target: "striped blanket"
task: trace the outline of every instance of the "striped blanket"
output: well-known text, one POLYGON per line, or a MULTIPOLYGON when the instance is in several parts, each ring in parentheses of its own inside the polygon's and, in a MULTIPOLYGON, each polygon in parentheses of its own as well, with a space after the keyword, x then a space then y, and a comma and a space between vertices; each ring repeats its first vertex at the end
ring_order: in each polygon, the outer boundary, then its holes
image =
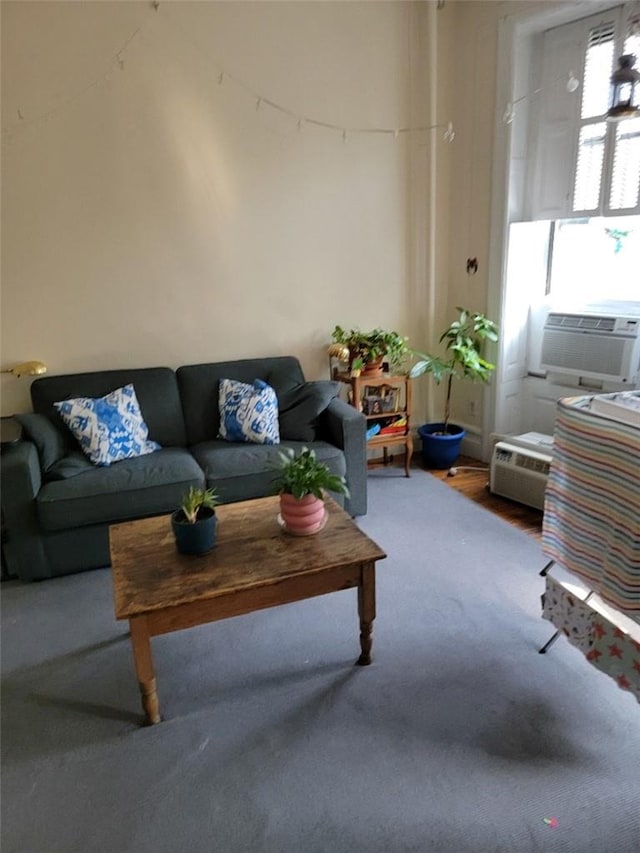
POLYGON ((546 556, 576 575, 607 602, 640 623, 640 431, 638 427, 612 420, 590 410, 591 397, 576 397, 559 400, 556 413, 553 460, 546 490, 543 526, 543 550, 546 556))

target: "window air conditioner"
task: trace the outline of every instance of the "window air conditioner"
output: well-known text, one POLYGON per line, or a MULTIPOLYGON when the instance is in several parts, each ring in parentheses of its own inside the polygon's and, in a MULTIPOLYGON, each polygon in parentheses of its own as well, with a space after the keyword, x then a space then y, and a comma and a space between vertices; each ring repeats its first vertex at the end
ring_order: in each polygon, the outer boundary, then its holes
POLYGON ((490 492, 497 494, 538 509, 543 510, 546 485, 552 459, 551 455, 504 441, 499 441, 494 446, 490 469, 490 492))
POLYGON ((640 316, 631 316, 550 312, 544 325, 541 361, 542 367, 551 373, 555 373, 634 385, 640 381, 640 316))

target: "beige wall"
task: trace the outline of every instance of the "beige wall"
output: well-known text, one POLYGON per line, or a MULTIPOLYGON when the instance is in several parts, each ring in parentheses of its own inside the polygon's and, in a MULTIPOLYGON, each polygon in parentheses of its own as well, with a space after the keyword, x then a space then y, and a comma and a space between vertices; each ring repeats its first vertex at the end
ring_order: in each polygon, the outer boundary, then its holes
MULTIPOLYGON (((327 376, 325 350, 333 325, 384 326, 408 334, 416 347, 431 347, 457 304, 486 309, 497 37, 500 18, 541 3, 448 1, 437 11, 435 2, 161 2, 155 11, 151 2, 10 2, 2 2, 2 368, 33 357, 46 361, 52 374, 121 366, 168 365, 279 353, 298 354, 309 379, 327 376), (307 124, 297 130, 298 115, 344 126, 393 128, 454 122, 457 134, 452 146, 442 141, 442 129, 401 135, 351 134, 345 144, 340 132, 307 124), (292 111, 293 117, 255 102, 255 92, 292 111), (479 257, 479 274, 468 278, 464 267, 468 256, 479 257), (219 85, 220 70, 232 76, 219 85)), ((2 376, 2 414, 29 408, 28 380, 2 376)), ((416 385, 416 424, 433 415, 433 386, 427 378, 416 385)), ((462 420, 479 428, 480 412, 471 418, 464 399, 478 393, 472 388, 459 392, 462 420)))
MULTIPOLYGON (((268 354, 297 354, 309 378, 327 376, 325 350, 333 325, 384 326, 413 334, 414 300, 420 300, 425 278, 416 281, 416 258, 425 251, 422 241, 410 238, 409 216, 422 216, 428 134, 385 135, 353 134, 344 143, 341 133, 307 124, 299 132, 295 119, 264 104, 257 111, 254 91, 295 113, 342 126, 383 127, 423 124, 430 105, 414 95, 423 85, 427 58, 419 43, 433 13, 423 3, 161 3, 156 11, 151 3, 2 2, 2 367, 35 357, 48 363, 50 374, 123 366, 166 365, 268 354), (221 68, 234 78, 217 83, 221 68)), ((3 376, 2 413, 28 408, 28 380, 3 376)))
MULTIPOLYGON (((457 130, 453 170, 451 176, 451 214, 446 271, 440 304, 445 305, 449 319, 455 315, 455 306, 460 305, 486 312, 500 322, 509 206, 507 196, 509 191, 513 125, 506 124, 502 119, 509 98, 524 98, 517 110, 527 110, 529 99, 536 96, 525 79, 514 91, 514 66, 522 57, 523 38, 527 35, 591 13, 604 5, 600 0, 524 0, 461 2, 454 1, 448 5, 452 11, 459 70, 453 103, 453 115, 457 130), (478 273, 473 275, 466 274, 466 260, 469 256, 478 258, 478 273)), ((484 436, 483 446, 478 445, 477 450, 487 456, 489 434, 494 427, 495 389, 476 384, 458 383, 453 396, 455 417, 484 436)), ((526 145, 520 139, 516 157, 524 157, 526 145)), ((521 160, 516 165, 519 170, 525 167, 521 160)))

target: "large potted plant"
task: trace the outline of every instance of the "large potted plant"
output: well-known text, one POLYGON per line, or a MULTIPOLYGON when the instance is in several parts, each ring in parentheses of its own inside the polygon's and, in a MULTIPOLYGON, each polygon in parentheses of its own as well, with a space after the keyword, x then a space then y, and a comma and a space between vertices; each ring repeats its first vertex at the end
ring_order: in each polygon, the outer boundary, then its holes
POLYGON ((344 477, 331 473, 326 464, 317 460, 314 450, 304 447, 297 454, 290 447, 279 452, 279 471, 275 484, 280 496, 280 521, 285 531, 294 535, 310 535, 318 532, 323 528, 326 521, 326 513, 324 499, 324 490, 350 496, 344 477))
POLYGON ((420 359, 412 366, 409 375, 412 379, 429 372, 438 385, 445 378, 447 382, 443 420, 436 423, 422 425, 417 429, 422 443, 423 459, 427 467, 446 468, 452 466, 459 454, 461 442, 466 433, 463 427, 450 423, 452 383, 454 379, 464 379, 486 383, 496 366, 484 359, 482 353, 486 341, 498 341, 497 325, 483 314, 458 307, 459 316, 444 331, 438 341, 445 344, 445 355, 441 357, 423 353, 416 353, 420 359))
POLYGON ((184 495, 179 508, 171 515, 171 521, 176 543, 177 550, 182 554, 191 555, 203 554, 211 550, 215 545, 217 532, 217 519, 214 508, 220 503, 216 494, 212 489, 197 488, 192 486, 184 495))
POLYGON ((346 330, 336 324, 332 334, 333 341, 346 347, 349 352, 349 373, 360 371, 360 375, 372 378, 381 376, 383 371, 382 365, 385 357, 392 367, 400 367, 410 351, 407 338, 394 331, 388 331, 376 328, 368 332, 363 332, 358 329, 346 330))

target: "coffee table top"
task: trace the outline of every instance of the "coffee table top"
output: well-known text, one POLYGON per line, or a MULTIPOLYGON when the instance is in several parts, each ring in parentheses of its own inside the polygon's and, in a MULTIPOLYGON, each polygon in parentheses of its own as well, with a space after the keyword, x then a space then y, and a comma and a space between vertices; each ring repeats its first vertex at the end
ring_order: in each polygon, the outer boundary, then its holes
POLYGON ((284 533, 278 522, 279 498, 275 496, 216 507, 218 519, 217 544, 210 553, 200 556, 187 556, 177 553, 169 515, 112 525, 109 531, 116 618, 123 619, 181 604, 218 597, 238 590, 275 584, 280 580, 339 566, 350 566, 386 558, 385 552, 358 528, 349 515, 329 497, 326 502, 328 517, 325 527, 317 535, 297 537, 284 533))

